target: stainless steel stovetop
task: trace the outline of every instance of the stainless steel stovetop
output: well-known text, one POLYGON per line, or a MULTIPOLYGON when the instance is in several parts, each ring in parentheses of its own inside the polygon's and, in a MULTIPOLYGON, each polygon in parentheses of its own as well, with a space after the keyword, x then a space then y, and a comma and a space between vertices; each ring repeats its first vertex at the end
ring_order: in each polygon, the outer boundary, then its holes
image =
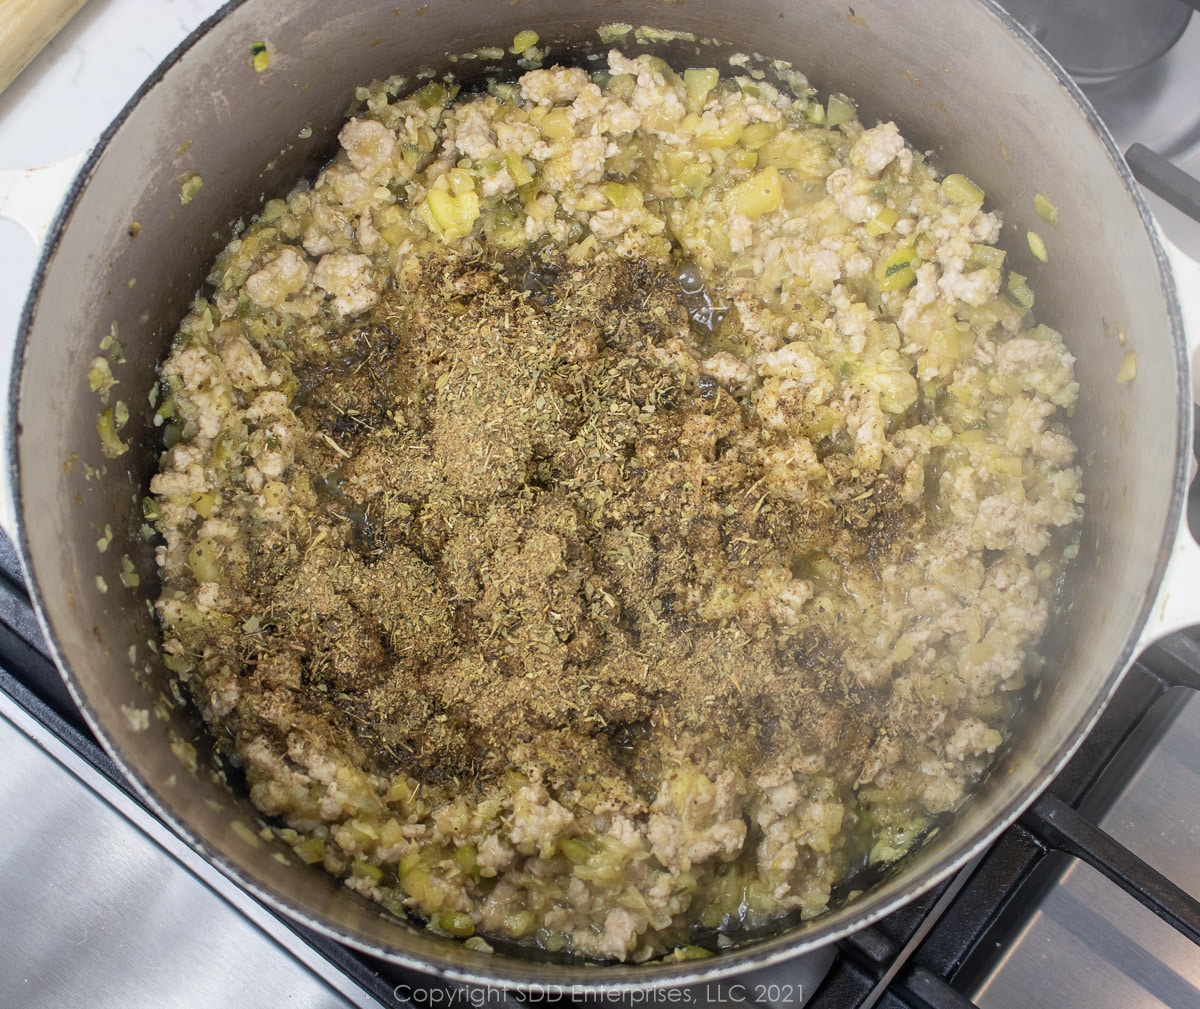
MULTIPOLYGON (((1133 669, 1086 745, 1040 801, 982 857, 913 905, 831 949, 764 973, 698 989, 591 1001, 810 1006, 815 1008, 1085 1006, 1089 1009, 1200 1006, 1200 858, 1200 635, 1192 633, 1155 646, 1133 669)), ((83 727, 44 650, 10 545, 0 539, 0 819, 7 843, 0 850, 0 912, 8 924, 0 949, 0 1004, 30 1006, 213 1007, 252 1003, 326 1007, 515 1003, 511 994, 462 988, 372 961, 277 917, 204 863, 142 807, 83 727)), ((1109 25, 1096 5, 1074 0, 1010 0, 1011 8, 1045 43, 1079 65, 1088 95, 1124 150, 1137 142, 1200 177, 1200 17, 1189 20, 1182 0, 1127 5, 1109 25), (1063 12, 1085 15, 1093 37, 1123 72, 1109 80, 1063 12), (1143 22, 1157 18, 1157 40, 1135 38, 1143 22)), ((31 167, 84 149, 165 54, 219 4, 213 0, 94 0, 0 99, 0 169, 31 167)), ((0 327, 14 328, 33 267, 33 248, 0 221, 0 327)), ((1175 243, 1200 259, 1200 225, 1152 194, 1150 205, 1175 243)), ((570 993, 529 994, 525 1002, 563 1001, 570 993)))

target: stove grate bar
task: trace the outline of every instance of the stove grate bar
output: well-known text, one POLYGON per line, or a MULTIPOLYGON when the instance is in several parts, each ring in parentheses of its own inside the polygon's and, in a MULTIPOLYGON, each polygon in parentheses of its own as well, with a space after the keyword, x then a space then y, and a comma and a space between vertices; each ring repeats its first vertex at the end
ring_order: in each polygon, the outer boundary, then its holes
POLYGON ((1159 641, 1148 650, 1142 660, 1151 664, 1156 672, 1174 686, 1181 686, 1200 691, 1200 643, 1185 634, 1176 634, 1159 641))
POLYGON ((1140 143, 1133 143, 1124 156, 1136 180, 1152 192, 1194 220, 1200 221, 1200 182, 1178 167, 1166 158, 1140 143))
POLYGON ((849 935, 838 944, 839 948, 863 962, 878 966, 888 965, 900 950, 899 945, 874 927, 867 926, 849 935))
POLYGON ((1080 859, 1099 871, 1194 943, 1200 944, 1200 902, 1172 882, 1070 806, 1051 794, 1043 794, 1019 821, 1055 848, 1080 859))
POLYGON ((977 1009, 976 1003, 965 997, 934 972, 918 963, 913 963, 902 977, 902 984, 921 1009, 977 1009))

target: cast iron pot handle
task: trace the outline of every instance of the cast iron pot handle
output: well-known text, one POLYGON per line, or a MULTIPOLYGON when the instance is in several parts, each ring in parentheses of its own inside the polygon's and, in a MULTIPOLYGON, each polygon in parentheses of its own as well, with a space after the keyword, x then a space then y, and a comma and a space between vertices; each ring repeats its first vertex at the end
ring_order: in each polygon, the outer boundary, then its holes
MULTIPOLYGON (((1143 648, 1168 634, 1200 623, 1200 548, 1190 531, 1185 510, 1153 611, 1141 637, 1139 648, 1143 648)), ((1200 404, 1200 263, 1186 254, 1165 237, 1160 235, 1171 262, 1177 296, 1182 310, 1192 386, 1192 401, 1200 404)), ((1193 463, 1189 476, 1195 477, 1196 468, 1193 463)))
MULTIPOLYGON (((23 227, 33 239, 39 258, 47 235, 66 195, 90 151, 86 150, 58 161, 35 168, 0 171, 0 218, 11 220, 23 227)), ((10 481, 6 472, 0 479, 0 530, 14 540, 17 528, 17 519, 10 481)), ((9 331, 0 331, 0 384, 0 390, 10 391, 15 352, 14 342, 18 327, 14 327, 9 331)), ((7 446, 10 415, 15 405, 15 396, 7 395, 7 406, 0 411, 0 456, 7 446)))

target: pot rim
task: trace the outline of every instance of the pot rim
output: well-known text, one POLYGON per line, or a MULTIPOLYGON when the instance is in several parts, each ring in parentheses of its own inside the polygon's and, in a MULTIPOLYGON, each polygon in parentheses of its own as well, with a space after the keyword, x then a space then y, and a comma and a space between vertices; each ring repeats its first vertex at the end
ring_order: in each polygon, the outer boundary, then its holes
POLYGON ((1040 767, 988 828, 941 858, 909 886, 887 901, 873 901, 869 892, 846 906, 857 910, 833 928, 822 928, 818 919, 798 936, 790 931, 703 959, 675 964, 566 965, 535 962, 488 954, 478 969, 448 959, 441 962, 385 946, 326 921, 299 906, 287 895, 266 887, 175 816, 110 735, 78 685, 45 612, 43 596, 26 535, 18 447, 20 432, 17 416, 26 348, 45 278, 67 227, 101 157, 136 107, 204 36, 250 0, 230 0, 188 34, 146 79, 102 133, 70 187, 45 239, 18 326, 9 390, 5 473, 16 514, 16 548, 38 621, 58 669, 91 730, 150 810, 200 855, 262 903, 309 928, 368 955, 429 974, 466 983, 526 990, 560 987, 592 992, 616 992, 704 983, 763 968, 833 943, 882 919, 949 878, 990 847, 1054 779, 1091 730, 1134 659, 1164 575, 1171 549, 1185 518, 1192 419, 1189 367, 1182 313, 1174 278, 1156 223, 1121 152, 1080 88, 1026 29, 993 0, 978 0, 1000 27, 1019 38, 1042 63, 1103 144, 1109 160, 1135 206, 1152 247, 1170 323, 1176 367, 1176 449, 1170 501, 1149 588, 1132 628, 1104 685, 1066 741, 1040 767))

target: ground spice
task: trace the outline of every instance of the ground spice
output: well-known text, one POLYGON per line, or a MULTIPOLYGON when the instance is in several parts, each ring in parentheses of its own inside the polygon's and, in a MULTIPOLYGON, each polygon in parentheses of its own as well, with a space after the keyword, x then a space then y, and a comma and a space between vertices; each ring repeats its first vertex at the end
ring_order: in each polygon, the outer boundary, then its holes
POLYGON ((783 726, 791 742, 833 750, 871 739, 879 705, 835 661, 845 642, 798 613, 782 623, 757 596, 764 571, 787 578, 824 553, 866 568, 899 552, 923 520, 894 495, 892 474, 859 474, 835 451, 825 458, 827 483, 805 500, 762 500, 763 456, 774 440, 736 391, 663 363, 664 347, 698 342, 678 279, 657 265, 605 256, 583 267, 550 253, 530 260, 428 256, 412 289, 392 291, 365 322, 337 338, 325 363, 308 371, 296 413, 309 435, 297 460, 314 478, 311 508, 291 525, 308 531, 290 550, 259 550, 248 572, 243 616, 262 615, 252 637, 229 640, 263 683, 244 693, 240 716, 279 728, 301 722, 362 753, 369 769, 387 776, 401 770, 452 790, 492 781, 510 768, 513 743, 529 744, 563 787, 587 779, 625 799, 652 800, 654 784, 679 731, 739 761, 752 760, 783 726), (295 704, 294 718, 280 717, 280 702, 295 704))

